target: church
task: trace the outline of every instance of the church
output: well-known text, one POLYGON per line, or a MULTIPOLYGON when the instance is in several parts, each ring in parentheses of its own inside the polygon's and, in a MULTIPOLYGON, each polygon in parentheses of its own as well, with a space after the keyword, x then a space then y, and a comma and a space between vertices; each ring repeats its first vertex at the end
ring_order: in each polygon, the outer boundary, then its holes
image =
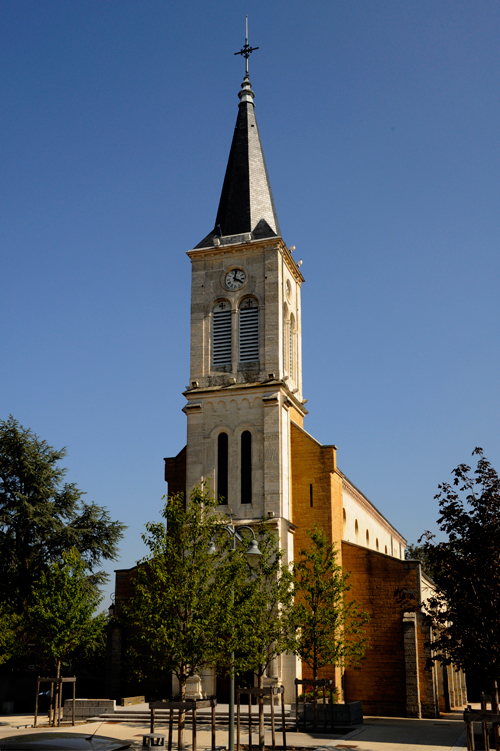
MULTIPOLYGON (((437 717, 447 707, 465 703, 464 675, 435 665, 429 670, 431 630, 417 605, 416 612, 406 612, 395 596, 398 589, 413 594, 420 605, 432 587, 419 562, 404 560, 406 540, 338 466, 336 445, 322 445, 306 431, 307 413, 302 381, 301 288, 305 277, 282 236, 255 114, 254 93, 248 74, 248 41, 242 51, 246 59, 246 73, 239 94, 238 113, 214 227, 187 255, 191 263, 191 335, 189 384, 186 390, 187 443, 177 456, 165 459, 165 476, 170 494, 189 491, 206 480, 231 511, 235 524, 253 525, 265 518, 276 531, 287 562, 292 562, 300 549, 309 545, 306 531, 320 525, 337 549, 343 569, 351 574, 351 594, 370 615, 367 631, 370 646, 361 670, 322 669, 320 677, 334 679, 342 701, 361 700, 366 715, 437 717)), ((295 701, 295 678, 312 676, 294 655, 283 654, 271 665, 265 682, 285 686, 285 702, 295 701)), ((110 690, 118 697, 124 692, 120 680, 120 638, 117 632, 112 645, 110 690)), ((130 569, 116 571, 115 602, 130 596, 130 569)), ((210 696, 223 691, 212 671, 202 676, 204 691, 210 696)))

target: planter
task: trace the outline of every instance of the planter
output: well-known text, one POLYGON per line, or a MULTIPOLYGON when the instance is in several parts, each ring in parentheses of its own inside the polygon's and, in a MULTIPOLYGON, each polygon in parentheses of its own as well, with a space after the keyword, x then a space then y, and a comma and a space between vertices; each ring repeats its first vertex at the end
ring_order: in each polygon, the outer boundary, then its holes
MULTIPOLYGON (((327 726, 330 726, 333 711, 333 720, 334 726, 339 726, 346 727, 361 724, 363 723, 363 714, 361 701, 355 701, 355 702, 331 704, 326 704, 326 720, 327 726)), ((305 705, 299 701, 299 722, 303 722, 304 714, 304 705, 306 712, 306 721, 311 724, 313 720, 313 712, 314 708, 313 703, 306 703, 305 705)), ((318 729, 324 724, 324 706, 322 701, 318 701, 317 708, 317 717, 318 729)), ((292 703, 292 712, 295 716, 295 709, 296 705, 292 703)))

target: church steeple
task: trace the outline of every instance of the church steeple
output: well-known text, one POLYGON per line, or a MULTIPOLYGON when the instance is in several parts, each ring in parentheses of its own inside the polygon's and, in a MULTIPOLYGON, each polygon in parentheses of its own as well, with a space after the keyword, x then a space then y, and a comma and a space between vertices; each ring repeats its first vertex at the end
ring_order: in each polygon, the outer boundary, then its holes
POLYGON ((254 95, 248 75, 246 74, 239 93, 240 104, 214 229, 196 248, 204 248, 224 244, 224 238, 229 242, 234 242, 237 235, 251 235, 246 239, 259 239, 280 236, 280 229, 255 115, 254 95))

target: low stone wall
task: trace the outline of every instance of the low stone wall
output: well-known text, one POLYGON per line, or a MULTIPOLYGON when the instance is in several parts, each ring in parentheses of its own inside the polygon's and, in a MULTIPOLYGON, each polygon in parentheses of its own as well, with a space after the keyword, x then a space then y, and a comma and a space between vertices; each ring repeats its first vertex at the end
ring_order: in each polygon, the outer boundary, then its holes
MULTIPOLYGON (((87 699, 77 698, 75 701, 75 720, 80 721, 92 717, 97 716, 105 712, 114 712, 116 705, 115 700, 103 699, 87 699)), ((63 720, 71 720, 72 716, 72 711, 73 699, 66 699, 64 703, 63 716, 63 720)))

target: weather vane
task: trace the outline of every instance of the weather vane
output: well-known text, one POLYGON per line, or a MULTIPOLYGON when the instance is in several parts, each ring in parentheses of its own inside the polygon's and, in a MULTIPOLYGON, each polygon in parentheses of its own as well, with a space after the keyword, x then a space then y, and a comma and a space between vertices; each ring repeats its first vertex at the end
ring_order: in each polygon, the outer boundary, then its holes
POLYGON ((249 46, 248 41, 248 14, 246 17, 246 33, 245 44, 242 49, 234 54, 237 55, 241 55, 245 58, 246 62, 246 77, 248 77, 248 59, 251 53, 260 48, 258 47, 253 48, 249 46))

